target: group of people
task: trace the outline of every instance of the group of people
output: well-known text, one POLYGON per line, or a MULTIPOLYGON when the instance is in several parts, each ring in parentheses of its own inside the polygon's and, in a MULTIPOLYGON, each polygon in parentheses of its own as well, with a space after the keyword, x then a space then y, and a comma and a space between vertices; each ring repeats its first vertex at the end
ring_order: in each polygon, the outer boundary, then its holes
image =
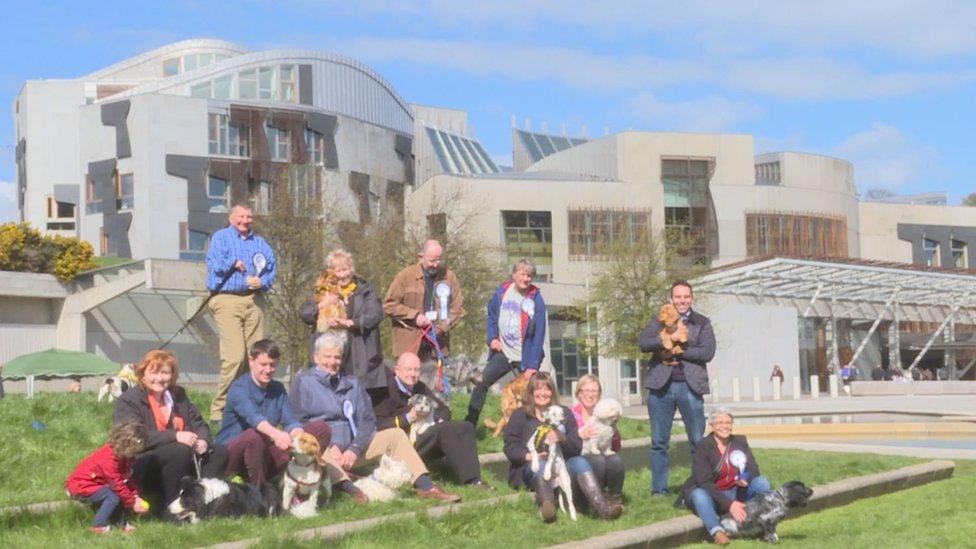
MULTIPOLYGON (((613 520, 623 512, 624 465, 619 456, 581 456, 582 440, 597 435, 585 426, 603 392, 598 378, 584 375, 577 383, 575 407, 564 409, 565 423, 537 438, 547 408, 561 405, 554 377, 539 370, 544 357, 547 305, 534 281, 535 264, 521 259, 487 303, 487 367, 473 392, 465 420, 456 422, 437 391, 421 380, 423 373, 435 371, 450 352, 450 331, 465 316, 462 287, 455 273, 442 264, 443 248, 435 239, 425 242, 415 262, 396 275, 382 301, 373 286, 356 275, 354 257, 342 249, 329 253, 326 268, 338 292, 312 296, 299 313, 310 327, 310 365, 293 376, 288 391, 275 377, 281 350, 263 334, 263 296, 276 279, 274 250, 254 230, 251 208, 236 204, 229 214, 229 226, 213 234, 207 256, 209 302, 220 336, 220 383, 209 412, 210 421, 219 425, 216 435, 177 382, 179 369, 176 357, 168 351, 150 351, 135 369, 139 381, 118 400, 108 444, 86 458, 65 483, 71 494, 99 508, 92 529, 103 532, 115 524, 129 530, 127 512, 167 515, 166 504, 177 496, 183 476, 234 478, 258 485, 272 479, 286 467, 293 438, 308 432, 318 440, 334 492, 348 494, 356 503, 369 500, 350 480, 350 472, 386 454, 407 464, 417 496, 453 502, 461 499, 431 481, 426 463, 444 457, 461 484, 492 489, 481 477, 474 433, 490 387, 510 373, 528 378, 522 408, 515 411, 504 431, 504 452, 510 463, 509 485, 533 489, 542 519, 548 522, 556 518, 553 490, 542 478, 546 444, 558 444, 572 478, 574 496, 600 518, 613 520), (409 402, 418 393, 433 400, 436 423, 411 443, 407 432, 417 416, 409 402), (391 319, 395 365, 390 369, 383 359, 379 327, 385 316, 391 319), (533 469, 529 441, 536 445, 543 464, 533 469), (341 301, 346 315, 319 318, 341 301)), ((640 350, 652 354, 652 366, 646 378, 652 435, 651 463, 653 495, 667 495, 669 471, 668 447, 675 410, 680 410, 692 451, 694 471, 685 487, 686 499, 719 542, 722 530, 710 519, 718 510, 744 514, 740 501, 769 487, 751 460, 751 481, 735 476, 728 462, 729 447, 749 449, 744 438, 731 436, 731 414, 711 418, 713 433, 706 439, 703 395, 709 392, 706 365, 715 353, 715 337, 708 318, 692 310, 693 294, 689 283, 679 280, 670 289, 670 300, 683 319, 671 338, 685 349, 672 357, 662 352, 661 327, 654 318, 639 338, 640 350)), ((620 438, 617 432, 612 445, 619 450, 620 438)))

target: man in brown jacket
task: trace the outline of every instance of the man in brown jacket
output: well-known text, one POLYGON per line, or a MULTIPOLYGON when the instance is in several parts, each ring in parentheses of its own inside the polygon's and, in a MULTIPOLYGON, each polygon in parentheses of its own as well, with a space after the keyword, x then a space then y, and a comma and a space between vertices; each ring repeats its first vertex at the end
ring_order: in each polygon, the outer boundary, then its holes
POLYGON ((430 370, 430 366, 437 358, 432 345, 422 334, 423 329, 433 324, 438 344, 445 355, 449 354, 449 330, 456 325, 464 314, 463 297, 458 279, 450 269, 440 264, 444 249, 437 240, 427 240, 418 255, 419 262, 400 271, 391 283, 383 304, 384 311, 392 319, 393 353, 397 356, 409 351, 417 354, 424 363, 426 375, 430 370))

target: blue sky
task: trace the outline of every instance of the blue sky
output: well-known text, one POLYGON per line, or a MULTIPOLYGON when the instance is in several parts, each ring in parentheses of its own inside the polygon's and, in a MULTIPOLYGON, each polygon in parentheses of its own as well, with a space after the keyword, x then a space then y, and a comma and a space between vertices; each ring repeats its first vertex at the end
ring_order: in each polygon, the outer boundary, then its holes
POLYGON ((900 193, 948 190, 951 204, 973 191, 976 78, 976 3, 965 1, 753 1, 625 1, 598 3, 579 0, 455 2, 281 0, 217 1, 178 0, 165 2, 17 2, 7 7, 0 37, 0 100, 9 114, 0 118, 0 221, 15 219, 12 104, 25 79, 74 78, 158 46, 183 39, 207 37, 229 40, 254 50, 294 47, 332 51, 361 60, 383 74, 408 101, 467 110, 478 137, 499 163, 511 164, 511 116, 521 125, 529 118, 533 129, 580 135, 584 126, 591 137, 629 129, 641 130, 749 133, 756 137, 756 152, 794 150, 832 155, 853 161, 858 189, 886 188, 900 193))

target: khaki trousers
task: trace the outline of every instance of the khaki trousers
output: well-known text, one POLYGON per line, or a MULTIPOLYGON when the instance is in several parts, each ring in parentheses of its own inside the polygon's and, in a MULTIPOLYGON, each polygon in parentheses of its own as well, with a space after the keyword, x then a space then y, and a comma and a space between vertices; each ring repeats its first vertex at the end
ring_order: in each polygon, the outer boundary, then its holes
POLYGON ((247 351, 251 345, 263 338, 263 313, 260 306, 264 300, 259 294, 241 295, 219 293, 211 298, 209 305, 219 332, 220 380, 217 393, 211 405, 210 415, 211 421, 221 421, 227 393, 230 383, 248 370, 247 351))
MULTIPOLYGON (((412 474, 411 482, 415 482, 420 476, 429 472, 404 431, 397 428, 390 428, 376 432, 371 442, 364 453, 355 463, 354 467, 359 467, 386 454, 405 463, 412 474)), ((349 478, 346 472, 332 460, 330 452, 325 452, 326 469, 331 483, 335 484, 349 478)))

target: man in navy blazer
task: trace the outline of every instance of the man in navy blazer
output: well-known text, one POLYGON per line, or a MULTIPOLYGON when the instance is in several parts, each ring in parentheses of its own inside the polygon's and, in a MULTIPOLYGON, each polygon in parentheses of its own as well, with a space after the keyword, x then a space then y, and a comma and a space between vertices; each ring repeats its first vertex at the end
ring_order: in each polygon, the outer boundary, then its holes
POLYGON ((675 411, 680 410, 693 457, 695 448, 704 436, 705 420, 703 395, 709 393, 707 362, 713 358, 716 346, 713 328, 708 318, 692 310, 693 298, 692 287, 686 280, 674 281, 670 289, 670 300, 681 316, 679 327, 670 337, 675 342, 687 337, 683 353, 667 359, 662 358, 661 323, 654 316, 639 338, 639 346, 642 352, 652 353, 651 367, 645 380, 645 386, 648 390, 648 413, 650 421, 652 441, 650 458, 652 475, 652 494, 668 495, 669 461, 669 442, 675 411))

